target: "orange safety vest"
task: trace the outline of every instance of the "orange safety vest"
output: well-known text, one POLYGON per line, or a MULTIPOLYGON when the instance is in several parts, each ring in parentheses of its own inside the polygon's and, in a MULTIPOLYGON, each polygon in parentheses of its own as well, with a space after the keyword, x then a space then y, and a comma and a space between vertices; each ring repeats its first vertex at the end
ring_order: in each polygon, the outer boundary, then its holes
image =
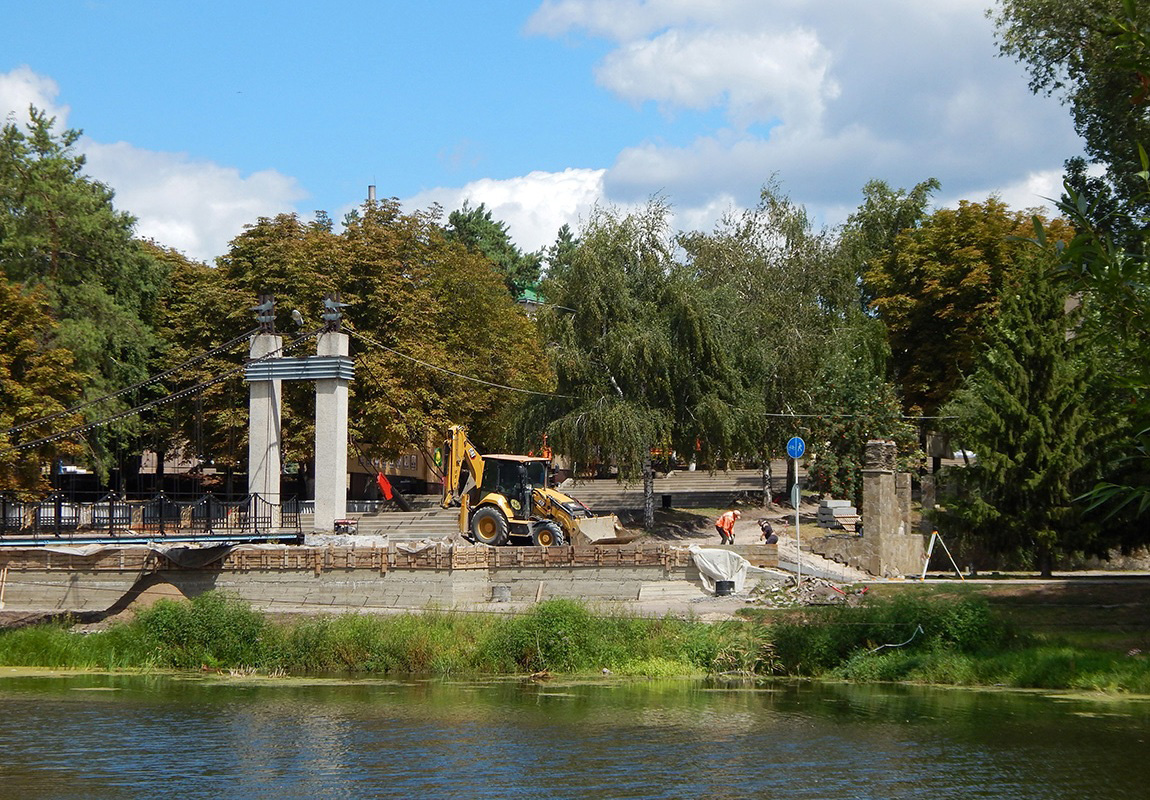
POLYGON ((721 529, 728 533, 732 532, 735 521, 735 516, 733 511, 729 511, 721 515, 716 524, 721 529))

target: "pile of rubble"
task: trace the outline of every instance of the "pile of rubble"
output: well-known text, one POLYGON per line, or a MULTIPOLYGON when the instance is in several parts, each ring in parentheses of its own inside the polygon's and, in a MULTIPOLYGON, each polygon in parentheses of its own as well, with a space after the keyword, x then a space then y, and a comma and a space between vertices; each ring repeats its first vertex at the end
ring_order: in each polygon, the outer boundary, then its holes
POLYGON ((801 583, 796 576, 792 575, 779 582, 761 582, 750 591, 747 602, 777 608, 784 608, 817 605, 841 605, 856 606, 860 604, 867 590, 865 586, 858 589, 815 577, 803 577, 801 583))

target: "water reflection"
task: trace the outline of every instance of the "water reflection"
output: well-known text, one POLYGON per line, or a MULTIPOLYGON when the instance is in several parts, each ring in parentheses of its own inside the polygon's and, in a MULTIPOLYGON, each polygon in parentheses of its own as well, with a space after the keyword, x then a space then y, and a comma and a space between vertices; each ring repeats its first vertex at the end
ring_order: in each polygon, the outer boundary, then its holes
POLYGON ((1123 798, 1143 796, 1150 779, 1146 753, 1150 703, 1057 699, 1031 694, 877 686, 782 684, 751 686, 689 682, 533 684, 512 680, 251 682, 193 676, 105 676, 87 675, 0 677, 0 739, 6 747, 0 768, 0 796, 21 798, 174 796, 183 798, 544 797, 632 798, 731 797, 846 798, 1123 798))

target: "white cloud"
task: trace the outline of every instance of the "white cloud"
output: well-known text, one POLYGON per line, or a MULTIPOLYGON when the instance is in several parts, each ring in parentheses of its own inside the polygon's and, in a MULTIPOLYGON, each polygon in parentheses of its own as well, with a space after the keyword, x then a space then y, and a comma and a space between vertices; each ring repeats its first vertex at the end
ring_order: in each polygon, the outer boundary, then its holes
MULTIPOLYGON (((106 144, 84 136, 76 146, 87 158, 86 174, 114 189, 116 207, 137 217, 136 234, 184 252, 187 256, 208 262, 227 251, 229 241, 242 232, 244 225, 255 222, 258 217, 294 211, 293 205, 307 196, 295 179, 270 169, 244 176, 237 169, 191 158, 184 154, 144 150, 125 142, 106 144)), ((22 125, 27 122, 30 103, 56 117, 58 131, 67 125, 68 107, 57 104, 58 86, 54 81, 23 66, 0 75, 0 114, 22 125)))
POLYGON ((469 183, 461 188, 438 188, 425 191, 405 200, 403 204, 409 210, 425 208, 436 202, 448 212, 461 208, 465 200, 473 207, 483 202, 495 219, 506 222, 512 239, 521 250, 529 252, 548 247, 554 243, 559 228, 564 224, 570 225, 573 231, 578 232, 579 222, 603 198, 603 179, 605 170, 569 168, 561 172, 534 171, 525 176, 501 180, 485 179, 469 183))
POLYGON ((65 127, 69 110, 67 106, 60 106, 55 102, 60 89, 52 79, 39 75, 26 66, 22 66, 5 73, 0 73, 0 115, 6 121, 12 121, 23 127, 29 122, 29 107, 33 106, 55 118, 60 127, 65 127))
POLYGON ((960 196, 942 202, 941 206, 948 207, 955 206, 960 199, 975 202, 984 202, 990 195, 995 195, 1012 210, 1025 210, 1036 209, 1049 218, 1057 215, 1054 204, 1063 193, 1063 169, 1052 169, 1030 173, 1019 180, 1008 185, 967 192, 960 196))
POLYGON ((155 240, 197 259, 209 261, 227 251, 230 240, 241 233, 244 225, 254 223, 259 217, 294 211, 294 204, 307 196, 295 179, 271 169, 244 176, 237 169, 203 161, 196 161, 183 154, 143 150, 126 143, 102 144, 85 139, 82 149, 88 154, 89 174, 116 189, 116 205, 138 217, 137 235, 155 240))
POLYGON ((838 84, 829 77, 830 56, 813 32, 799 28, 776 31, 703 30, 699 31, 669 30, 653 38, 630 41, 606 57, 596 72, 600 83, 623 97, 637 103, 652 99, 669 108, 703 110, 722 104, 732 121, 741 127, 780 119, 804 129, 820 119, 825 101, 838 95, 838 84))
POLYGON ((1025 187, 1032 175, 1057 173, 1065 159, 1082 151, 1067 111, 1052 99, 1031 96, 1021 66, 996 56, 993 23, 985 18, 983 0, 877 0, 848 7, 819 0, 730 0, 724 3, 671 0, 547 0, 529 21, 527 32, 553 36, 579 34, 605 39, 614 45, 595 69, 599 84, 635 106, 654 101, 668 115, 719 109, 727 120, 727 129, 697 127, 693 140, 654 135, 623 148, 603 180, 609 199, 631 203, 658 191, 676 202, 699 208, 727 194, 746 206, 754 203, 759 188, 775 174, 794 199, 808 206, 816 218, 835 219, 872 177, 906 188, 934 176, 955 198, 998 185, 1000 196, 1035 202, 1025 187))

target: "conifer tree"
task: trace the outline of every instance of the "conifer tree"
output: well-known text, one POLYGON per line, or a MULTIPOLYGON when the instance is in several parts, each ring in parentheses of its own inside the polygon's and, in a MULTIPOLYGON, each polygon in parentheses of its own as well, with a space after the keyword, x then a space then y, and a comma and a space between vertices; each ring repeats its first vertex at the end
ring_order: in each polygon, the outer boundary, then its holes
POLYGON ((1074 501, 1096 481, 1118 420, 1094 390, 1097 366, 1090 352, 1072 335, 1072 318, 1064 312, 1064 297, 1053 283, 1033 265, 1019 276, 1019 283, 1004 295, 999 317, 991 324, 986 347, 978 354, 976 370, 967 378, 943 412, 957 417, 952 426, 953 441, 976 453, 976 464, 955 472, 958 494, 944 499, 943 528, 958 535, 969 534, 993 552, 1018 555, 1035 563, 1044 576, 1050 576, 1056 554, 1096 549, 1100 527, 1082 513, 1082 504, 1074 501))
MULTIPOLYGON (((58 130, 55 119, 32 107, 27 125, 9 122, 0 129, 0 270, 7 280, 44 299, 55 322, 54 343, 70 352, 76 369, 86 374, 84 392, 87 399, 102 396, 137 382, 150 372, 161 345, 154 328, 166 271, 133 236, 135 218, 113 207, 113 190, 84 174, 85 156, 76 151, 80 130, 58 130)), ((130 418, 86 436, 94 465, 102 473, 113 464, 115 452, 131 453, 139 422, 130 418)), ((127 397, 94 406, 85 414, 91 419, 109 416, 136 398, 127 397)))

